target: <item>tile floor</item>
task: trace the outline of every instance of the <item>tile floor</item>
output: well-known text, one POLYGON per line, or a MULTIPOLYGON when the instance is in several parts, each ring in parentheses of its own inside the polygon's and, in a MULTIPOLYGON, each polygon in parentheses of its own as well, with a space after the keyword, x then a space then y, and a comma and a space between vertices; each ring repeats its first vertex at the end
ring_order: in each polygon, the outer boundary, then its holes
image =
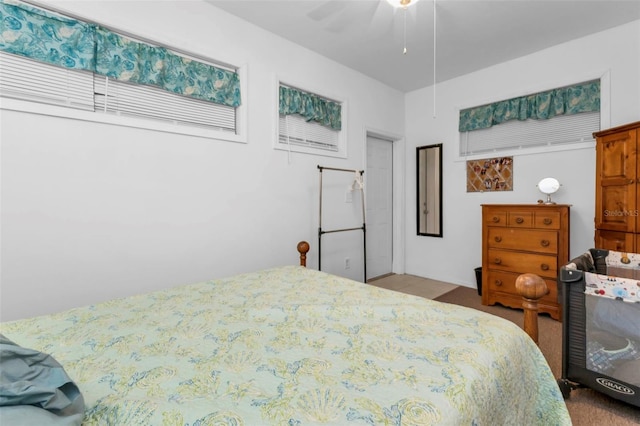
POLYGON ((397 291, 415 295, 430 299, 433 299, 443 294, 456 288, 457 285, 440 281, 404 274, 393 274, 368 280, 368 284, 397 291))

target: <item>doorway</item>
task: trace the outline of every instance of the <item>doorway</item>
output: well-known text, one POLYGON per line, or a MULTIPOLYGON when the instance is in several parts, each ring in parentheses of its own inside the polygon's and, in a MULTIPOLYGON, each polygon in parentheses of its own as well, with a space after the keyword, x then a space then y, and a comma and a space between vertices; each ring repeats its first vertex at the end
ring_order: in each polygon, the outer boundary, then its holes
POLYGON ((393 152, 393 141, 379 137, 367 134, 367 145, 366 150, 367 156, 365 176, 366 182, 366 190, 365 194, 367 245, 366 249, 367 255, 367 278, 372 279, 393 273, 393 230, 394 226, 393 219, 393 197, 394 177, 393 168, 394 161, 393 152))

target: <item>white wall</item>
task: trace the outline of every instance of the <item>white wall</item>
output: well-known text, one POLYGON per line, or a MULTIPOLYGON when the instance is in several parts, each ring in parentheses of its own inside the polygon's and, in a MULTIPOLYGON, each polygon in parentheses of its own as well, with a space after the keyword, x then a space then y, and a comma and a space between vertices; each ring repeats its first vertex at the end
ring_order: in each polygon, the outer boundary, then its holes
MULTIPOLYGON (((611 127, 640 119, 640 21, 562 45, 437 85, 437 116, 433 119, 431 86, 403 95, 362 75, 268 33, 200 1, 162 1, 149 10, 148 2, 60 1, 47 3, 95 21, 228 63, 248 65, 248 144, 243 144, 43 116, 0 109, 1 221, 0 321, 46 313, 126 295, 273 266, 296 263, 295 243, 304 239, 311 243, 309 266, 317 267, 318 166, 364 169, 365 128, 392 135, 405 135, 406 211, 404 227, 406 231, 405 272, 475 287, 473 268, 481 264, 480 203, 527 203, 542 198, 535 186, 540 177, 556 176, 564 185, 554 199, 571 205, 571 254, 576 255, 592 246, 594 195, 594 149, 515 157, 514 191, 506 193, 466 193, 464 162, 456 160, 458 109, 610 73, 611 127), (339 93, 348 100, 348 158, 344 160, 298 154, 272 150, 274 103, 272 90, 276 75, 330 93, 339 93), (415 226, 415 146, 444 142, 444 238, 417 237, 415 226)), ((322 269, 361 280, 361 236, 342 235, 325 243, 322 269), (354 263, 349 271, 342 270, 342 259, 348 255, 354 263)), ((326 228, 359 217, 358 204, 344 205, 338 200, 334 206, 324 206, 326 228)), ((328 177, 328 194, 342 200, 345 185, 338 178, 328 177)))
MULTIPOLYGON (((1 162, 1 321, 42 314, 117 297, 273 266, 297 263, 296 242, 310 241, 309 267, 317 267, 318 187, 318 166, 364 169, 365 127, 400 136, 404 131, 403 94, 199 1, 176 1, 148 2, 90 1, 46 2, 90 20, 229 63, 248 66, 248 133, 248 144, 243 144, 4 110, 0 110, 1 162), (272 148, 273 120, 277 106, 272 92, 277 74, 282 80, 291 79, 321 92, 341 94, 348 102, 348 160, 299 154, 288 155, 272 148)), ((362 279, 357 257, 361 254, 361 236, 338 240, 326 250, 352 257, 353 267, 345 272, 329 252, 323 255, 323 270, 362 279)), ((335 211, 358 218, 358 206, 344 204, 344 182, 329 182, 328 192, 336 188, 340 200, 335 211)), ((342 219, 326 205, 327 222, 342 219)))
MULTIPOLYGON (((595 185, 595 148, 579 150, 514 156, 514 191, 491 193, 466 193, 466 164, 457 158, 457 147, 459 136, 457 129, 459 109, 605 76, 610 82, 610 116, 603 119, 603 129, 640 120, 640 20, 629 24, 554 47, 531 55, 436 85, 436 118, 433 118, 433 87, 428 87, 407 94, 405 105, 406 114, 405 121, 407 180, 407 208, 406 269, 407 273, 475 287, 474 268, 481 265, 481 204, 498 203, 534 203, 542 197, 535 185, 542 177, 555 176, 562 184, 561 190, 553 196, 555 201, 572 205, 570 248, 572 258, 593 246, 594 189, 595 185), (415 231, 415 176, 415 147, 440 142, 444 143, 443 174, 444 197, 443 204, 444 238, 418 237, 415 231)), ((603 107, 609 100, 603 98, 603 107)))

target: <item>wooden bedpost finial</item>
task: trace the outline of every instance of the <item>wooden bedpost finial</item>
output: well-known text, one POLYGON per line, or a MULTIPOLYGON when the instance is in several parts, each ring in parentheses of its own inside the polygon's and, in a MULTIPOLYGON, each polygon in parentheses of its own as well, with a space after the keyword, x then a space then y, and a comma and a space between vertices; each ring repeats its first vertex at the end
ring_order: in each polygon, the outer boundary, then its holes
POLYGON ((306 255, 310 248, 309 244, 306 241, 302 241, 298 243, 297 248, 298 251, 300 255, 300 266, 306 267, 306 255))
POLYGON ((515 283, 516 291, 523 297, 524 319, 524 329, 537 345, 538 342, 538 300, 550 292, 544 280, 538 275, 530 273, 526 273, 518 276, 515 283))

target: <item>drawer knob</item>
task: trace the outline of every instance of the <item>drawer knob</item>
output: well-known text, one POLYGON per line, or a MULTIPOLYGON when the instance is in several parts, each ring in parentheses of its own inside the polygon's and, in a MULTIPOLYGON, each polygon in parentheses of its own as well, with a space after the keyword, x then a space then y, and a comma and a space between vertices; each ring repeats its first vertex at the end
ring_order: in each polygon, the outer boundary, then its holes
POLYGON ((551 243, 547 240, 541 240, 540 244, 541 244, 542 247, 548 247, 550 244, 551 243))
POLYGON ((496 223, 500 222, 500 218, 496 216, 495 215, 492 219, 493 222, 496 223))
POLYGON ((543 264, 540 265, 541 269, 544 271, 548 271, 549 269, 549 265, 543 263, 543 264))
POLYGON ((521 224, 525 221, 524 220, 522 217, 517 217, 516 219, 516 223, 521 224))
POLYGON ((550 218, 544 218, 543 223, 546 225, 551 225, 552 223, 552 219, 550 218))
POLYGON ((502 237, 500 236, 495 236, 494 238, 495 242, 499 242, 498 243, 502 241, 502 237))
POLYGON ((501 264, 502 260, 501 262, 501 258, 495 258, 494 261, 494 263, 498 265, 501 264))
POLYGON ((497 279, 495 281, 495 285, 498 286, 502 286, 502 284, 503 284, 501 280, 497 279))

